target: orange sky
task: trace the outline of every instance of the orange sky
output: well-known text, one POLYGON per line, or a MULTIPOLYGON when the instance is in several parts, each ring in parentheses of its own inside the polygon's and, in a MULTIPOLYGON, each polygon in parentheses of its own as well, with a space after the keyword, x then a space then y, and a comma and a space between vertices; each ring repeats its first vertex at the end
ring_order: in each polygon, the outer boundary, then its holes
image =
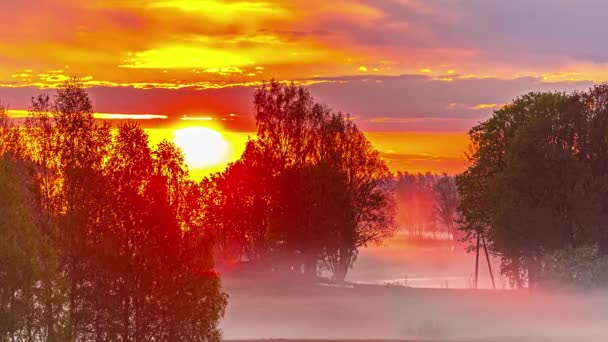
MULTIPOLYGON (((393 172, 402 171, 426 173, 425 172, 457 174, 463 171, 466 167, 464 152, 468 146, 469 140, 466 133, 459 132, 368 132, 366 134, 375 148, 379 150, 393 172)), ((248 137, 255 136, 255 132, 233 132, 219 130, 230 146, 225 162, 237 161, 243 151, 248 137)), ((155 144, 164 139, 174 139, 176 130, 172 128, 150 128, 146 130, 150 136, 150 143, 155 144)), ((190 169, 191 177, 199 179, 212 172, 222 171, 225 166, 224 162, 212 167, 190 169)), ((214 145, 207 148, 215 149, 214 145)))
POLYGON ((494 109, 527 91, 583 89, 608 79, 608 48, 595 42, 604 41, 602 14, 608 11, 607 1, 531 0, 527 1, 355 0, 257 1, 249 0, 25 0, 0 2, 0 50, 0 100, 14 110, 27 110, 31 96, 41 91, 50 91, 69 76, 79 76, 89 88, 96 112, 114 114, 147 114, 141 121, 154 137, 171 137, 176 127, 200 125, 220 131, 231 146, 227 161, 238 156, 247 133, 255 129, 251 111, 252 89, 260 82, 274 79, 307 85, 318 100, 351 115, 385 157, 393 170, 457 172, 462 169, 462 154, 467 145, 464 133, 473 125, 488 118, 494 109))
POLYGON ((207 87, 266 80, 270 77, 289 79, 366 74, 422 74, 444 79, 464 77, 539 77, 549 81, 578 80, 606 80, 608 76, 603 49, 595 47, 589 36, 595 27, 584 19, 592 20, 606 6, 596 1, 575 4, 563 0, 549 1, 529 1, 527 7, 478 1, 352 0, 261 1, 175 0, 23 0, 3 2, 0 8, 5 15, 1 23, 2 75, 3 84, 49 86, 69 75, 83 76, 90 85, 131 85, 137 87, 181 87, 192 85, 207 87), (574 47, 585 51, 567 51, 575 37, 580 41, 574 47), (559 44, 547 38, 552 31, 561 38, 559 44), (559 21, 560 16, 568 16, 571 26, 559 21), (527 13, 544 8, 546 13, 527 13), (494 42, 491 35, 504 41, 494 42))

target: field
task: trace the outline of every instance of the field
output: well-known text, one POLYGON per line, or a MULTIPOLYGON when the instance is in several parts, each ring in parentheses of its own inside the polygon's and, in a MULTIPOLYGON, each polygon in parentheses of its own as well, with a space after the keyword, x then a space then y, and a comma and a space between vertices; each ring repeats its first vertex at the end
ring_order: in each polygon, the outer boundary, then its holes
POLYGON ((226 339, 258 339, 277 338, 300 339, 414 340, 418 339, 472 341, 607 341, 608 329, 605 324, 608 319, 608 296, 601 294, 582 296, 531 294, 515 291, 416 289, 375 285, 344 287, 334 287, 298 284, 285 284, 279 285, 261 282, 227 280, 226 287, 231 299, 222 326, 226 339))

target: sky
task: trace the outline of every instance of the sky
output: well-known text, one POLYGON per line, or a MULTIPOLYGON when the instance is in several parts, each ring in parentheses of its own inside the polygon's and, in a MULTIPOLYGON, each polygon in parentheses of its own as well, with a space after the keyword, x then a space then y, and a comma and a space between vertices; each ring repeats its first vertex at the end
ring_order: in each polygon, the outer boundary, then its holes
POLYGON ((608 46, 602 45, 608 2, 600 0, 523 0, 501 1, 475 0, 308 0, 304 1, 110 0, 25 0, 0 2, 0 81, 0 100, 17 116, 29 107, 30 97, 42 91, 50 92, 70 76, 80 77, 87 87, 97 113, 106 113, 105 118, 117 118, 116 114, 147 114, 138 118, 154 141, 164 138, 187 140, 179 129, 201 126, 218 132, 229 146, 215 146, 213 136, 200 129, 201 141, 213 149, 224 149, 225 159, 206 170, 217 170, 238 157, 246 140, 255 130, 251 101, 254 87, 267 80, 292 81, 308 87, 317 100, 339 111, 349 113, 394 170, 460 173, 466 166, 463 155, 468 143, 467 130, 519 95, 531 91, 585 89, 596 83, 608 80, 608 46))

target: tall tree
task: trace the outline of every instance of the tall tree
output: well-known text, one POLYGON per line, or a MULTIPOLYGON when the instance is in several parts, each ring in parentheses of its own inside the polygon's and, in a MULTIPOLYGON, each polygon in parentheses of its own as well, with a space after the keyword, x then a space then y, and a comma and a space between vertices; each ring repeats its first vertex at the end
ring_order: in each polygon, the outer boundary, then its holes
POLYGON ((455 228, 455 223, 458 205, 458 195, 454 178, 444 174, 443 176, 439 178, 433 186, 433 189, 435 193, 435 210, 437 215, 445 227, 446 227, 451 239, 455 240, 456 233, 455 228))
MULTIPOLYGON (((471 167, 456 179, 462 200, 460 206, 465 230, 470 238, 481 234, 487 237, 491 250, 502 258, 502 272, 510 276, 514 283, 534 287, 539 284, 544 272, 544 256, 561 249, 577 247, 596 242, 607 234, 600 226, 605 218, 606 208, 602 202, 607 190, 602 180, 592 169, 599 164, 589 142, 595 140, 591 127, 605 112, 598 112, 590 98, 601 100, 603 95, 597 87, 587 94, 533 93, 523 96, 494 113, 493 117, 470 130, 471 137, 477 148, 471 158, 471 167)), ((597 155, 601 154, 602 142, 596 140, 597 155)))
POLYGON ((333 278, 340 281, 344 279, 356 256, 358 249, 371 243, 378 243, 394 233, 394 221, 395 209, 394 196, 390 187, 391 175, 385 162, 380 158, 379 154, 350 118, 339 113, 328 113, 325 119, 323 138, 320 142, 322 152, 321 159, 336 170, 345 180, 350 206, 345 208, 350 213, 340 213, 344 220, 343 224, 345 228, 333 248, 329 262, 333 271, 333 278))
POLYGON ((11 238, 0 246, 2 284, 0 296, 0 340, 94 341, 220 341, 221 335, 218 324, 227 303, 214 268, 211 233, 204 225, 201 186, 191 181, 180 150, 166 140, 151 150, 146 132, 136 125, 124 124, 112 135, 109 124, 96 122, 88 94, 77 79, 71 79, 62 85, 53 97, 43 94, 33 98, 25 127, 17 126, 3 111, 0 117, 0 145, 2 157, 0 161, 0 188, 5 189, 7 203, 0 201, 0 211, 6 212, 0 225, 3 235, 11 238), (23 284, 15 288, 15 278, 23 284))
POLYGON ((91 101, 79 80, 73 79, 64 83, 58 90, 53 102, 52 113, 57 132, 57 157, 58 163, 57 171, 61 180, 58 193, 59 223, 62 227, 60 234, 63 261, 62 266, 69 283, 68 297, 69 301, 68 312, 67 341, 74 341, 91 333, 92 314, 87 298, 92 297, 90 277, 95 275, 91 267, 88 251, 92 247, 93 235, 104 225, 101 218, 104 214, 103 205, 99 202, 105 198, 103 186, 90 186, 100 181, 102 164, 107 154, 110 139, 109 124, 98 125, 94 120, 91 101))
POLYGON ((53 282, 56 276, 55 267, 56 256, 44 233, 37 224, 36 213, 39 207, 31 166, 13 158, 5 157, 0 159, 0 192, 4 195, 0 197, 0 265, 0 341, 32 340, 38 336, 47 335, 50 341, 52 334, 45 330, 45 317, 39 309, 39 303, 45 303, 47 294, 43 285, 53 282))
POLYGON ((356 255, 358 247, 381 240, 393 233, 393 198, 389 190, 390 174, 384 162, 349 117, 333 111, 315 101, 307 89, 273 81, 258 88, 254 95, 254 108, 258 130, 256 139, 249 142, 241 159, 228 167, 226 173, 214 177, 218 193, 223 194, 220 206, 225 214, 223 219, 216 220, 224 241, 234 241, 244 249, 254 246, 250 260, 256 260, 261 255, 270 256, 285 266, 293 272, 316 275, 317 263, 324 262, 337 280, 343 280, 356 255))
MULTIPOLYGON (((24 134, 26 157, 35 167, 34 177, 40 196, 40 210, 37 215, 37 220, 44 234, 56 251, 59 247, 59 239, 57 221, 59 211, 58 202, 60 187, 60 180, 57 173, 58 161, 56 157, 58 137, 56 127, 51 113, 53 104, 52 99, 48 94, 44 93, 32 98, 32 104, 25 122, 24 134)), ((45 300, 43 304, 47 339, 49 341, 55 341, 62 336, 61 328, 63 325, 58 318, 63 316, 65 295, 63 286, 60 286, 59 279, 46 278, 47 282, 43 283, 45 294, 45 300)))

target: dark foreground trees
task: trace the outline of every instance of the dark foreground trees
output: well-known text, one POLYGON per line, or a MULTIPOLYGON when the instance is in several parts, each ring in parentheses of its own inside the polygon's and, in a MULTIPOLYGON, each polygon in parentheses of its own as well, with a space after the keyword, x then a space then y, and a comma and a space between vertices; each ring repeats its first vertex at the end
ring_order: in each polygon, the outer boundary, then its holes
POLYGON ((198 183, 191 181, 180 150, 167 140, 150 148, 147 134, 135 124, 124 124, 116 128, 94 119, 91 101, 77 79, 66 82, 53 97, 45 94, 33 97, 29 115, 23 126, 18 126, 0 109, 0 234, 0 341, 220 341, 218 322, 223 315, 227 300, 214 267, 214 254, 225 264, 245 260, 275 272, 317 277, 320 264, 338 280, 343 280, 360 247, 382 240, 393 232, 393 199, 389 169, 349 118, 315 103, 306 89, 272 82, 257 89, 254 102, 259 132, 254 140, 249 141, 241 158, 224 171, 198 183))
POLYGON ((510 277, 515 285, 534 287, 548 283, 548 279, 570 279, 578 277, 573 274, 554 274, 568 269, 569 260, 582 256, 580 260, 605 256, 608 233, 605 224, 608 218, 608 167, 607 158, 608 144, 606 137, 608 130, 608 85, 599 85, 587 92, 567 94, 561 93, 531 93, 523 96, 494 113, 493 117, 470 130, 470 137, 477 148, 470 159, 471 167, 457 179, 464 229, 472 240, 479 234, 486 236, 490 249, 502 258, 502 272, 510 277), (572 258, 566 256, 572 252, 572 258))
POLYGON ((390 174, 387 167, 365 137, 357 128, 350 118, 316 103, 305 88, 274 82, 261 86, 254 95, 254 107, 258 131, 255 139, 250 141, 241 159, 230 165, 225 172, 212 176, 209 182, 214 184, 213 195, 207 195, 210 224, 216 226, 218 245, 224 260, 250 260, 277 272, 302 274, 311 277, 317 277, 319 263, 325 267, 335 280, 343 280, 357 253, 359 247, 379 241, 393 233, 394 202, 390 187, 390 174))
POLYGON ((33 99, 30 115, 24 127, 17 127, 5 120, 0 129, 1 137, 0 186, 3 196, 0 202, 2 242, 0 246, 1 283, 0 304, 0 341, 44 340, 57 341, 219 341, 221 337, 217 325, 226 305, 226 295, 221 292, 219 280, 214 268, 210 235, 200 224, 198 198, 191 193, 200 193, 199 185, 190 181, 179 150, 166 141, 151 150, 145 132, 135 125, 124 125, 112 134, 109 125, 94 121, 92 106, 86 92, 75 79, 64 84, 53 98, 43 94, 33 99))
POLYGON ((31 176, 31 167, 26 162, 6 157, 0 159, 0 227, 0 286, 0 340, 27 340, 40 335, 45 325, 45 318, 37 306, 52 299, 42 284, 48 284, 56 281, 56 255, 51 247, 47 238, 37 223, 37 212, 39 208, 36 199, 37 195, 31 176))

